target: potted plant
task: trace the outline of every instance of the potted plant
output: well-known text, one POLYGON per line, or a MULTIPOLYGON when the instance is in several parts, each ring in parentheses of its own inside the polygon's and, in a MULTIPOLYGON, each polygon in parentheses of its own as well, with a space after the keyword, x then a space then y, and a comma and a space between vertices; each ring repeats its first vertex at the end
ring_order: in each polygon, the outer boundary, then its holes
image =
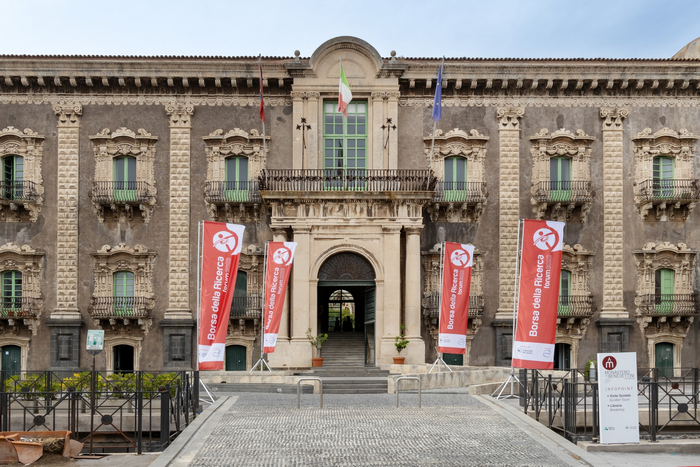
POLYGON ((328 338, 328 334, 320 334, 316 336, 311 336, 311 328, 309 328, 306 333, 306 335, 310 342, 312 346, 317 349, 317 357, 312 357, 312 367, 322 367, 323 362, 323 358, 321 356, 321 350, 322 346, 328 338))
POLYGON ((395 337, 395 346, 397 351, 399 355, 398 357, 393 357, 394 364, 404 364, 406 358, 400 356, 401 352, 406 348, 409 342, 404 336, 405 330, 405 326, 402 324, 400 328, 401 330, 400 335, 395 337))

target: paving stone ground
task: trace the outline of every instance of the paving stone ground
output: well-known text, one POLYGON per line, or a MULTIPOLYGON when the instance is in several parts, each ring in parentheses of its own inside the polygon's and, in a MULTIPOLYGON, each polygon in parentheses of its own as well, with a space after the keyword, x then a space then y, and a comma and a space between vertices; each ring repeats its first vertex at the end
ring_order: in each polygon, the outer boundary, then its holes
POLYGON ((419 466, 427 465, 452 466, 558 466, 567 464, 544 448, 530 436, 486 405, 466 394, 423 394, 423 408, 417 408, 417 394, 401 394, 401 408, 395 408, 395 395, 325 395, 323 411, 318 408, 318 395, 302 395, 302 409, 296 409, 296 395, 276 394, 236 394, 240 397, 222 418, 190 465, 197 466, 419 466))

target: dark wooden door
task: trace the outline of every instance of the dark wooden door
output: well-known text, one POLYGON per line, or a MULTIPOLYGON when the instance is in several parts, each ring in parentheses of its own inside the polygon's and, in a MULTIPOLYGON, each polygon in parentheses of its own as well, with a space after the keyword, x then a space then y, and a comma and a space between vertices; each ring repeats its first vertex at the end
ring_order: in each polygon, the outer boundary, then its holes
POLYGON ((231 345, 226 347, 226 363, 225 367, 226 371, 243 371, 247 370, 246 363, 246 348, 243 346, 235 345, 231 345))

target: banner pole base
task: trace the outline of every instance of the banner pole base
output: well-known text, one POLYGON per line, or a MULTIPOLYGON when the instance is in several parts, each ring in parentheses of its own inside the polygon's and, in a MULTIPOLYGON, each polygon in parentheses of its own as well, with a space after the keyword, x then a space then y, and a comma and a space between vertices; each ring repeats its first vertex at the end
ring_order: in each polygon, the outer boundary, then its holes
POLYGON ((216 397, 211 393, 207 385, 200 379, 199 381, 202 388, 205 391, 209 398, 209 400, 200 397, 200 402, 205 402, 211 404, 212 404, 216 401, 216 397))
POLYGON ((512 398, 521 398, 522 396, 514 393, 514 383, 516 383, 523 388, 524 391, 527 391, 527 388, 524 388, 523 385, 515 374, 514 369, 515 368, 511 368, 511 372, 508 378, 492 393, 492 397, 495 397, 495 399, 500 400, 512 398), (504 395, 503 393, 508 386, 510 384, 510 392, 504 395))
POLYGON ((428 373, 431 373, 435 366, 438 365, 438 374, 441 370, 441 365, 444 365, 446 369, 450 371, 448 372, 454 372, 451 369, 444 361, 439 355, 438 357, 429 370, 428 373))
POLYGON ((272 372, 272 371, 265 359, 262 356, 255 364, 251 369, 250 372, 251 372, 255 371, 258 366, 260 366, 260 372, 264 371, 265 367, 268 371, 272 372))

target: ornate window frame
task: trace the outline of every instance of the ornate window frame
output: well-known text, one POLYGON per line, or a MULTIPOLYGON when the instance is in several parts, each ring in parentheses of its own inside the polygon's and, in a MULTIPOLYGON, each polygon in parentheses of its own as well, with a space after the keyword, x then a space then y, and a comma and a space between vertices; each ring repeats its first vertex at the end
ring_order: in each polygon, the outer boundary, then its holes
POLYGON ((119 345, 131 345, 134 349, 134 372, 140 371, 140 363, 142 350, 143 338, 142 336, 109 336, 104 338, 104 344, 106 364, 106 370, 108 374, 114 372, 114 348, 119 345))
POLYGON ((155 297, 153 291, 153 272, 156 255, 155 251, 149 251, 142 245, 136 245, 132 248, 123 243, 113 247, 105 245, 99 250, 90 254, 93 260, 94 286, 91 305, 89 311, 93 317, 95 325, 101 328, 106 320, 114 331, 126 329, 131 325, 131 321, 136 317, 136 323, 146 336, 152 324, 151 313, 155 304, 155 297), (112 313, 113 281, 113 274, 118 271, 129 271, 134 273, 134 296, 137 300, 134 306, 135 314, 134 318, 127 318, 116 316, 112 313))
POLYGON ((258 187, 258 180, 266 165, 266 158, 263 150, 264 146, 263 139, 268 145, 270 141, 270 136, 263 137, 256 129, 252 129, 249 133, 239 128, 235 128, 224 134, 222 129, 218 129, 203 138, 207 160, 207 175, 204 194, 207 210, 212 220, 231 222, 259 222, 263 206, 258 187), (240 156, 248 158, 248 177, 250 182, 248 200, 240 203, 225 200, 223 184, 226 180, 226 158, 231 156, 240 156))
POLYGON ((433 138, 433 134, 423 138, 425 148, 424 152, 426 161, 438 180, 435 196, 427 206, 428 213, 433 221, 444 220, 448 222, 478 222, 483 211, 488 194, 486 188, 484 163, 486 155, 486 148, 489 137, 482 135, 474 128, 468 133, 456 128, 443 134, 443 130, 437 129, 435 133, 435 139, 431 163, 430 150, 433 138), (444 162, 446 158, 453 156, 464 157, 467 161, 467 195, 465 201, 449 201, 445 199, 444 184, 444 162))
POLYGON ((695 177, 693 163, 696 142, 700 137, 689 133, 687 129, 682 128, 677 132, 669 128, 665 127, 653 134, 651 129, 647 128, 633 137, 635 160, 635 182, 634 189, 635 205, 642 221, 646 221, 649 211, 656 206, 656 219, 660 221, 677 220, 686 220, 700 198, 700 181, 695 177), (653 160, 655 156, 668 156, 674 158, 675 162, 674 173, 674 195, 670 198, 655 198, 653 187, 649 184, 653 179, 653 160))
POLYGON ((28 327, 32 335, 36 335, 41 319, 43 304, 41 289, 43 283, 42 279, 45 253, 36 250, 25 244, 21 246, 14 243, 8 243, 0 247, 0 273, 10 270, 16 270, 22 272, 22 321, 16 318, 2 318, 0 322, 0 333, 4 331, 5 322, 15 333, 19 333, 19 324, 22 323, 28 327))
POLYGON ((95 159, 95 170, 93 188, 90 194, 95 212, 100 222, 105 222, 105 207, 111 209, 117 221, 130 221, 133 217, 133 205, 138 205, 145 223, 149 222, 155 206, 157 193, 154 166, 157 138, 143 129, 138 129, 136 133, 124 126, 112 132, 106 128, 96 135, 89 137, 93 144, 95 159), (113 159, 122 156, 131 156, 136 158, 136 193, 133 200, 127 201, 117 199, 113 196, 114 186, 114 168, 113 159))
POLYGON ((42 207, 44 191, 41 169, 43 154, 43 144, 45 137, 28 128, 22 131, 10 126, 0 130, 0 158, 12 155, 22 156, 24 160, 24 178, 25 184, 22 199, 5 200, 0 198, 0 221, 11 222, 22 222, 22 210, 26 211, 29 222, 36 222, 42 207))
POLYGON ((570 222, 574 218, 574 211, 578 209, 581 222, 586 222, 591 205, 592 198, 590 168, 591 147, 595 137, 590 136, 580 129, 576 130, 575 134, 568 130, 562 128, 555 131, 550 135, 548 129, 545 128, 530 138, 531 144, 531 153, 533 160, 532 172, 531 201, 535 217, 540 220, 547 218, 551 220, 570 222), (572 187, 571 199, 567 201, 558 200, 551 196, 550 183, 550 163, 551 157, 565 156, 572 158, 571 177, 572 187))

